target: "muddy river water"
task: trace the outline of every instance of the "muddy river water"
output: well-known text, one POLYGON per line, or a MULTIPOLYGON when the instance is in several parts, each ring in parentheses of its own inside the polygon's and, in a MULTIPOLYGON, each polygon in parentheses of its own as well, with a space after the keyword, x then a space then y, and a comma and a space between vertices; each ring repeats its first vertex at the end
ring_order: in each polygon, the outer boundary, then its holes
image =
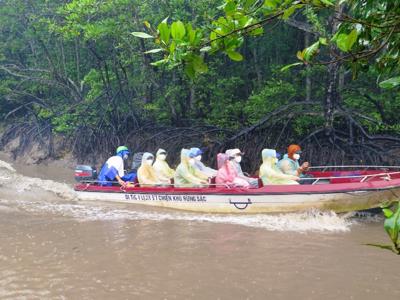
POLYGON ((34 167, 12 166, 0 160, 0 299, 385 299, 400 299, 400 257, 388 251, 364 245, 368 243, 388 243, 380 215, 372 213, 337 215, 333 213, 313 211, 294 214, 240 216, 199 214, 131 205, 80 201, 73 191, 69 171, 44 166, 34 167), (33 178, 39 172, 42 178, 33 178))

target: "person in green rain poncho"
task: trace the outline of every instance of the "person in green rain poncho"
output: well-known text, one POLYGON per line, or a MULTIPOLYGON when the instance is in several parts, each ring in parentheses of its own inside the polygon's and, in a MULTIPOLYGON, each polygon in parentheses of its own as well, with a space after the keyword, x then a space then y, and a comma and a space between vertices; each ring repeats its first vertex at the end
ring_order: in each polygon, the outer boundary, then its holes
POLYGON ((204 187, 208 182, 208 177, 205 175, 196 171, 196 170, 193 166, 195 162, 194 159, 189 157, 189 149, 181 149, 181 162, 178 166, 175 173, 174 179, 174 183, 175 187, 204 187))
POLYGON ((294 175, 285 174, 281 171, 277 165, 278 160, 278 156, 276 151, 272 149, 262 149, 262 158, 263 162, 261 166, 260 165, 259 175, 264 185, 285 184, 298 184, 299 177, 294 175))

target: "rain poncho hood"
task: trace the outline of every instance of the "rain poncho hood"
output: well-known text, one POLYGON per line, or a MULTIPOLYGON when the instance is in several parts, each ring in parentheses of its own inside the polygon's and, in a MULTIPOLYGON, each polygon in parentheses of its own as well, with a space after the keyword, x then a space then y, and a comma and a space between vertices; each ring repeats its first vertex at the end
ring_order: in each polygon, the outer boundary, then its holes
POLYGON ((175 173, 174 179, 174 183, 176 187, 197 187, 206 184, 208 177, 201 173, 191 166, 189 162, 189 149, 182 149, 181 154, 181 162, 178 166, 175 173))
POLYGON ((188 153, 189 158, 193 158, 202 154, 204 152, 198 148, 190 148, 189 152, 188 153))
POLYGON ((219 153, 217 156, 217 165, 218 169, 222 168, 224 164, 229 158, 229 156, 225 153, 219 153))
POLYGON ((244 187, 248 187, 251 185, 244 179, 239 177, 239 175, 233 160, 229 159, 229 154, 225 153, 218 153, 217 158, 219 168, 217 172, 216 179, 216 185, 224 185, 244 187))
MULTIPOLYGON (((215 177, 217 173, 217 170, 211 168, 206 166, 204 163, 199 160, 196 159, 194 164, 193 166, 196 170, 201 176, 209 178, 210 177, 215 177)), ((188 154, 189 158, 194 158, 202 154, 204 152, 198 148, 191 148, 188 154)))
MULTIPOLYGON (((237 173, 237 177, 241 178, 245 180, 253 187, 258 187, 258 179, 256 178, 252 178, 245 175, 242 170, 240 163, 239 163, 234 160, 230 160, 231 165, 236 169, 237 173)), ((234 156, 238 154, 242 155, 244 154, 240 149, 236 148, 234 149, 230 149, 226 150, 225 154, 228 155, 229 159, 230 158, 236 157, 234 156)))
POLYGON ((165 153, 167 152, 163 149, 158 149, 157 153, 156 154, 156 160, 153 165, 153 167, 156 173, 158 180, 164 183, 170 183, 170 180, 174 177, 175 171, 168 165, 167 161, 163 160, 159 158, 161 153, 165 153))
POLYGON ((274 158, 278 157, 277 156, 277 154, 276 150, 272 149, 263 149, 262 152, 262 157, 263 161, 267 158, 269 157, 274 158))
POLYGON ((293 175, 289 175, 285 174, 278 168, 277 164, 276 151, 273 149, 264 149, 262 152, 262 156, 263 164, 260 166, 259 175, 264 185, 273 184, 298 184, 297 180, 296 182, 297 177, 293 175))
POLYGON ((148 158, 150 158, 154 159, 154 155, 148 152, 145 152, 142 157, 142 163, 138 170, 137 178, 138 177, 139 184, 148 185, 153 185, 158 184, 160 183, 158 179, 155 171, 152 165, 150 165, 146 162, 148 158))

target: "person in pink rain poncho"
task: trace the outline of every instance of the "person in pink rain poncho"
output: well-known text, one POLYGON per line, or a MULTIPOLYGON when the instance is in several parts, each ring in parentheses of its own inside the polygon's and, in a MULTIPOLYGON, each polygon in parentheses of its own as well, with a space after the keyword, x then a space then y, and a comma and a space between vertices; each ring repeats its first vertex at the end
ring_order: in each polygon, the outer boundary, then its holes
POLYGON ((233 153, 233 150, 227 150, 226 153, 220 153, 217 155, 218 165, 218 171, 216 177, 216 185, 227 185, 232 186, 250 188, 250 183, 244 179, 240 177, 237 169, 234 163, 236 153, 233 153))

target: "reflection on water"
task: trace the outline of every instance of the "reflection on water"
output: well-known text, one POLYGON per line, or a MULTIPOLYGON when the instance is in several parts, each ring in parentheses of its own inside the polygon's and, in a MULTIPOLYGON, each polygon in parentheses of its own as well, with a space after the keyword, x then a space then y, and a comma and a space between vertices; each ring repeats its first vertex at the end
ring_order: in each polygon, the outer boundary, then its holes
POLYGON ((375 215, 338 215, 331 213, 310 212, 299 214, 241 216, 186 213, 131 205, 84 202, 78 200, 69 186, 61 183, 25 177, 0 165, 0 299, 231 299, 379 299, 385 297, 400 298, 399 278, 400 259, 390 252, 362 245, 369 242, 387 242, 380 217, 375 215))

